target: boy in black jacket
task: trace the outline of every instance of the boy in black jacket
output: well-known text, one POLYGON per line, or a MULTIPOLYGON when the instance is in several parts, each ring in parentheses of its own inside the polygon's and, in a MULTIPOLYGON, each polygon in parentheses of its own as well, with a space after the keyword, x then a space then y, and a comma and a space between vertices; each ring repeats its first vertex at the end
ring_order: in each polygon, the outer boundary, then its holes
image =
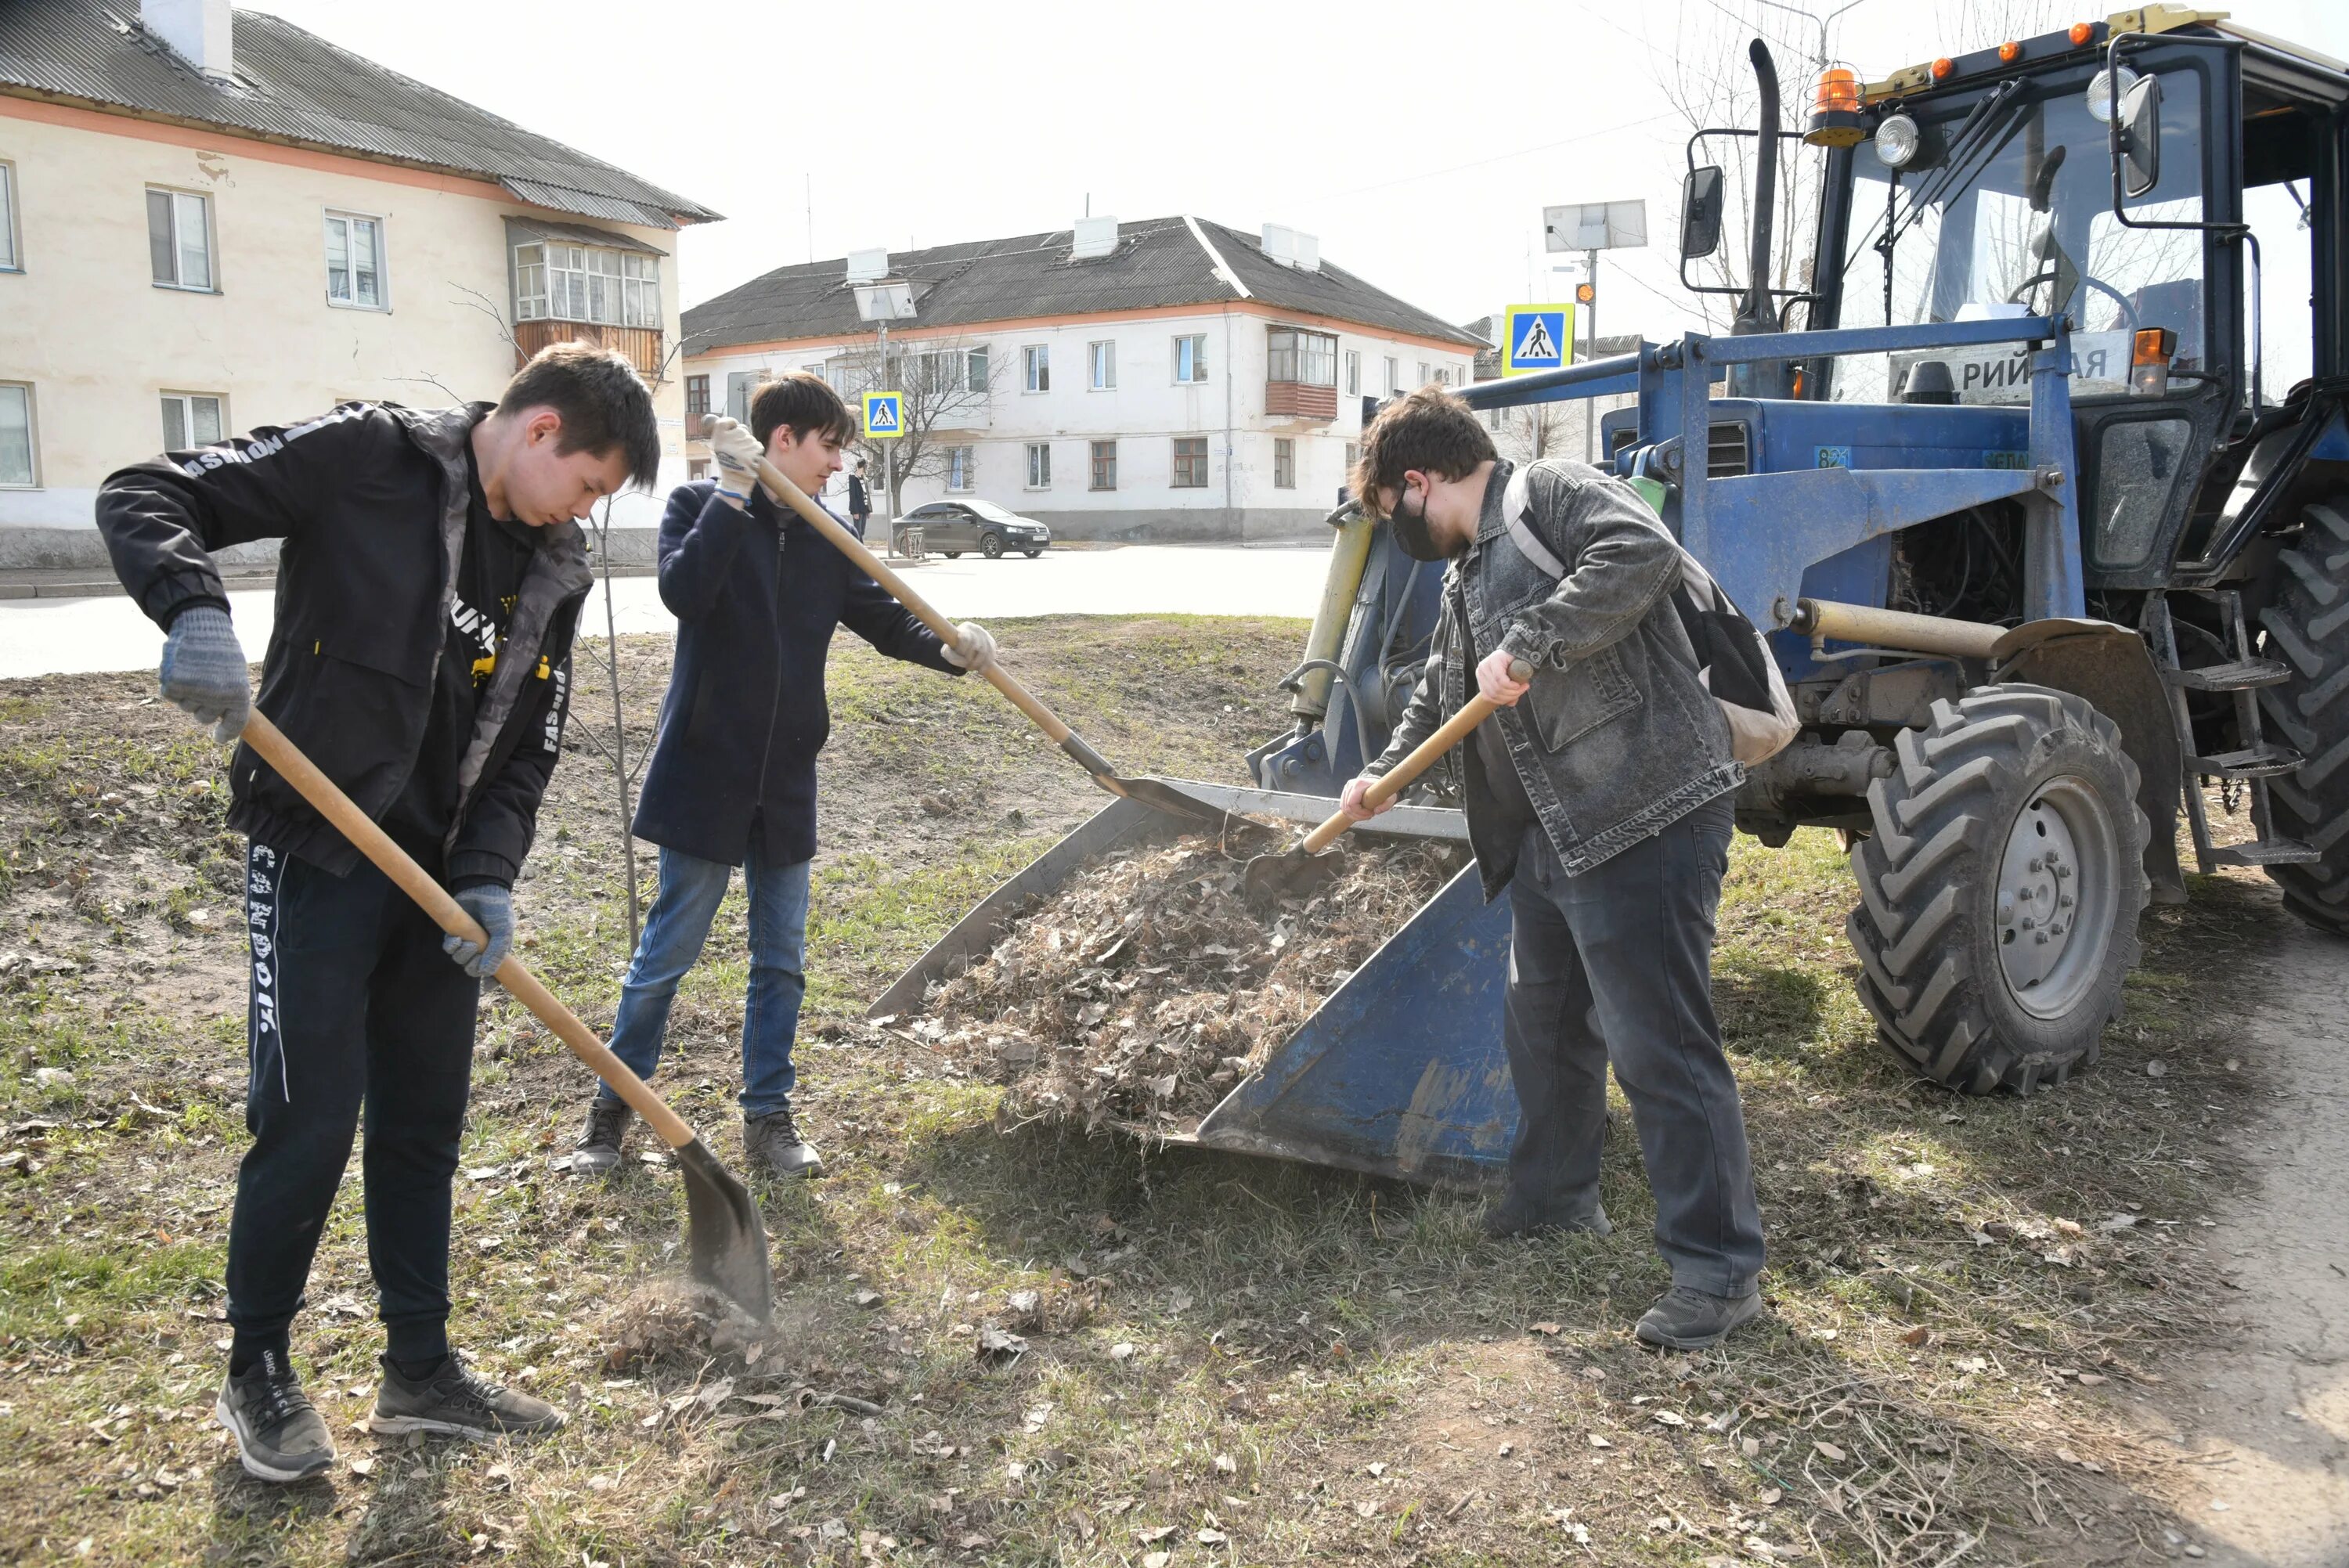
POLYGON ((440 878, 489 936, 486 949, 449 936, 243 746, 233 758, 231 826, 248 833, 247 922, 252 961, 246 1123, 255 1140, 242 1162, 226 1263, 232 1363, 216 1408, 252 1475, 296 1481, 332 1463, 334 1446, 289 1364, 288 1333, 364 1108, 368 1250, 388 1343, 371 1429, 476 1434, 547 1429, 564 1418, 545 1403, 481 1379, 451 1353, 446 1333, 450 1188, 465 1108, 480 981, 502 961, 512 930, 510 888, 531 845, 538 806, 561 746, 574 624, 591 580, 578 519, 603 495, 654 477, 660 452, 649 393, 624 357, 573 343, 544 349, 513 377, 501 401, 429 413, 367 403, 119 470, 100 488, 96 517, 123 585, 169 635, 160 671, 163 695, 231 739, 248 716, 247 665, 210 552, 258 538, 282 538, 276 620, 264 664, 258 706, 405 851, 440 878))
MULTIPOLYGON (((753 1165, 775 1176, 813 1175, 821 1159, 797 1130, 790 1099, 796 1080, 792 1057, 803 988, 803 939, 815 838, 816 758, 829 734, 824 668, 834 629, 844 624, 885 655, 954 675, 992 660, 992 638, 971 624, 949 647, 817 531, 759 490, 754 468, 762 455, 811 497, 837 471, 854 421, 835 392, 822 378, 800 372, 760 387, 750 399, 751 428, 720 419, 709 438, 719 477, 674 490, 657 542, 660 596, 679 620, 677 654, 633 831, 661 846, 659 889, 623 986, 610 1048, 644 1078, 654 1076, 676 987, 698 957, 735 865, 745 868, 750 962, 742 1037, 744 1142, 753 1165)), ((606 1089, 592 1103, 572 1164, 582 1174, 609 1170, 620 1161, 629 1109, 606 1089)))

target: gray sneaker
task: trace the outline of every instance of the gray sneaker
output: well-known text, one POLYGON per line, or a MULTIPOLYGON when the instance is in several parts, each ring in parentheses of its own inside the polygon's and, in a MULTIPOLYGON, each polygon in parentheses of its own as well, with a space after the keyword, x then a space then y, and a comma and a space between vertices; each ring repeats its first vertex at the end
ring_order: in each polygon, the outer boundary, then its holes
POLYGON ((304 1393, 297 1375, 272 1350, 264 1352, 243 1375, 226 1377, 215 1405, 215 1415, 234 1438, 243 1470, 256 1478, 275 1482, 299 1481, 327 1469, 336 1457, 326 1423, 304 1393))
POLYGON ((822 1174, 822 1161, 816 1148, 803 1140, 794 1124, 789 1106, 744 1122, 743 1135, 746 1158, 754 1169, 777 1178, 807 1178, 822 1174))
POLYGON ((573 1147, 570 1169, 574 1174, 600 1174, 610 1171, 621 1162, 627 1129, 634 1114, 625 1103, 607 1103, 599 1095, 591 1104, 582 1133, 573 1147))
POLYGON ((1674 1286, 1639 1320, 1635 1331, 1639 1339, 1651 1346, 1682 1350, 1706 1349, 1721 1342, 1728 1334, 1760 1315, 1763 1305, 1757 1289, 1737 1297, 1718 1296, 1683 1286, 1674 1286))
POLYGON ((409 1380, 388 1357, 380 1358, 384 1373, 367 1429, 383 1436, 424 1432, 481 1438, 549 1431, 565 1425, 568 1417, 545 1402, 491 1382, 466 1367, 452 1352, 435 1374, 424 1380, 409 1380))

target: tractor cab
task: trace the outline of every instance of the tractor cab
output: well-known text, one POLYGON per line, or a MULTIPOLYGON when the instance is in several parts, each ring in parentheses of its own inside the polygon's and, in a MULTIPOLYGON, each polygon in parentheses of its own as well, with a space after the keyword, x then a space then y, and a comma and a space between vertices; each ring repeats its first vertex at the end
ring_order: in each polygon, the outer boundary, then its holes
MULTIPOLYGON (((2158 6, 1908 68, 1875 83, 1828 71, 1804 139, 1825 150, 1813 288, 1803 296, 1810 327, 1891 325, 2041 315, 2069 318, 2085 582, 2093 600, 2223 578, 2258 521, 2230 502, 2257 438, 2323 409, 2288 392, 2347 365, 2340 238, 2348 76, 2339 64, 2226 24, 2223 13, 2158 6)), ((2027 409, 2031 397, 2026 346, 2004 344, 1845 358, 1815 367, 1806 395, 1845 404, 2027 409)))

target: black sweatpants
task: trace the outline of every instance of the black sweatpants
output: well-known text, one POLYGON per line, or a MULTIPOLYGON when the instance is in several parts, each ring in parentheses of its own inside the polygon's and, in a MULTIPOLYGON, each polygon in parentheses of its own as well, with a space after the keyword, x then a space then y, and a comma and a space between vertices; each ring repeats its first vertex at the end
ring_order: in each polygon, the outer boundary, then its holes
POLYGON ((1510 1159, 1504 1208, 1523 1221, 1572 1225, 1599 1217, 1599 1181, 1609 1061, 1629 1099, 1656 1207, 1655 1242, 1676 1284, 1717 1295, 1742 1295, 1754 1288, 1765 1254, 1738 1087, 1724 1051, 1709 990, 1716 914, 1733 830, 1732 798, 1723 795, 1578 876, 1568 876, 1539 826, 1526 828, 1511 890, 1514 923, 1504 1037, 1522 1116, 1510 1159))
POLYGON ((392 1357, 423 1361, 444 1352, 451 1188, 467 1100, 479 985, 442 951, 440 929, 390 881, 366 861, 341 878, 254 841, 248 850, 246 911, 252 964, 246 1124, 254 1140, 241 1164, 227 1258, 228 1315, 234 1329, 251 1339, 282 1335, 302 1305, 306 1279, 364 1109, 364 1200, 370 1264, 392 1357))

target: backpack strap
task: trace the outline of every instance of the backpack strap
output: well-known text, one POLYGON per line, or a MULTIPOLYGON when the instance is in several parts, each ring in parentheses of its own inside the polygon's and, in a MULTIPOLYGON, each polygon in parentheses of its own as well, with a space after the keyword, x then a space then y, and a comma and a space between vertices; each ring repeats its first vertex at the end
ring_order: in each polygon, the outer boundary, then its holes
POLYGON ((1561 581, 1567 574, 1567 567, 1537 534, 1526 520, 1530 508, 1529 465, 1519 466, 1513 473, 1505 490, 1502 510, 1511 542, 1526 561, 1546 575, 1561 581))

